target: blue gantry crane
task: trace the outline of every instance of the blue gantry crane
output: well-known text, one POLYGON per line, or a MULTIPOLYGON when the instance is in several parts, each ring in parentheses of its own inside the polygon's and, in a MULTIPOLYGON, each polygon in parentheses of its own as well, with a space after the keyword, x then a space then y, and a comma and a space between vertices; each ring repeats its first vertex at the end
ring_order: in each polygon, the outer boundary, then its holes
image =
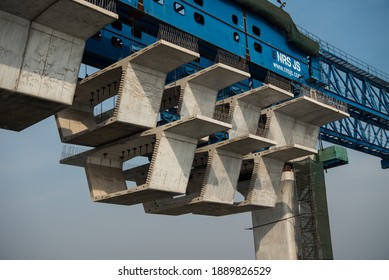
MULTIPOLYGON (((218 51, 221 49, 246 61, 252 77, 249 81, 235 85, 220 93, 223 97, 237 94, 264 81, 270 71, 297 84, 305 84, 318 89, 330 96, 347 104, 350 117, 321 127, 320 139, 381 158, 382 168, 389 168, 389 76, 354 57, 325 42, 294 24, 288 13, 265 0, 258 1, 240 0, 176 0, 118 0, 116 10, 119 15, 119 20, 101 30, 92 38, 88 40, 83 59, 84 63, 98 68, 102 68, 156 41, 162 25, 174 28, 199 38, 201 59, 177 70, 168 77, 173 80, 196 71, 207 66, 216 59, 218 51)), ((168 121, 178 118, 171 112, 162 112, 168 121)))

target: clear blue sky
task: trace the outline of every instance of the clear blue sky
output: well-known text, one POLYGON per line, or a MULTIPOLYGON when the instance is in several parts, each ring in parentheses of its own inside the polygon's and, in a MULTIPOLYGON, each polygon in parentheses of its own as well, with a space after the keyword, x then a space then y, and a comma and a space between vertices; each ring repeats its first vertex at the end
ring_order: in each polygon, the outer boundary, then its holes
MULTIPOLYGON (((189 215, 177 217, 146 215, 141 206, 128 207, 91 203, 85 175, 83 169, 58 164, 62 149, 54 119, 50 118, 20 133, 0 130, 0 259, 254 259, 254 250, 252 232, 243 229, 252 226, 250 213, 220 218, 189 215)), ((334 254, 336 259, 389 259, 389 244, 387 240, 389 233, 389 171, 380 169, 380 159, 349 150, 350 165, 330 170, 326 176, 334 254)), ((285 9, 291 14, 296 23, 337 47, 382 70, 389 73, 389 39, 388 35, 389 21, 389 0, 364 1, 360 0, 297 0, 289 0, 285 9)))

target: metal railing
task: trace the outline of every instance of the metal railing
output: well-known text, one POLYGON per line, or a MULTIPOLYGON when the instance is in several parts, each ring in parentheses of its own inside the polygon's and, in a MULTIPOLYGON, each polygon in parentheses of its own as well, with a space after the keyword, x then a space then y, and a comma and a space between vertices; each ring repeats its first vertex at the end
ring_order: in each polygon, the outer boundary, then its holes
POLYGON ((339 110, 346 112, 348 108, 346 103, 337 99, 333 97, 328 96, 321 92, 304 85, 302 85, 299 89, 298 95, 301 96, 306 96, 311 98, 317 101, 330 106, 339 110))
POLYGON ((291 84, 290 80, 287 79, 270 71, 268 71, 265 79, 265 83, 274 85, 289 92, 291 92, 291 84))
POLYGON ((334 55, 352 65, 357 67, 362 70, 387 82, 389 82, 389 74, 386 73, 378 69, 373 67, 367 63, 355 57, 324 41, 317 36, 311 33, 298 25, 298 29, 304 34, 320 44, 321 51, 325 51, 330 54, 334 55))
POLYGON ((248 67, 247 62, 246 60, 236 55, 226 51, 220 49, 219 48, 214 62, 217 63, 222 63, 240 70, 247 72, 249 71, 248 67))
POLYGON ((158 38, 182 47, 187 49, 199 53, 198 38, 169 26, 163 24, 159 24, 158 38))
POLYGON ((105 9, 112 12, 116 13, 117 11, 116 6, 116 2, 113 0, 84 0, 90 3, 105 9))

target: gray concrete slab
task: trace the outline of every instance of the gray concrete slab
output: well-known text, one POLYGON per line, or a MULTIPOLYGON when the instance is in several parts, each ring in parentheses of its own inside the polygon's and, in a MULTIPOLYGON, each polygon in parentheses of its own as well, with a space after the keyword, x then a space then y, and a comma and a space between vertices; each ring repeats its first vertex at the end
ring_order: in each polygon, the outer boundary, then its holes
POLYGON ((210 145, 205 146, 201 148, 197 149, 197 152, 203 152, 208 151, 212 149, 220 149, 231 152, 243 155, 265 148, 276 145, 276 142, 265 138, 250 134, 239 136, 229 139, 210 145))
POLYGON ((0 108, 4 116, 1 120, 0 127, 12 130, 19 131, 59 111, 72 104, 79 69, 86 39, 90 37, 106 25, 117 19, 117 15, 87 2, 82 0, 70 0, 48 1, 42 0, 32 1, 11 1, 5 0, 0 2, 0 49, 4 49, 5 55, 0 56, 0 93, 7 104, 3 103, 0 108))
POLYGON ((201 56, 197 53, 192 51, 168 42, 164 40, 160 40, 155 43, 144 48, 138 51, 131 56, 131 62, 137 64, 142 65, 149 68, 154 69, 161 72, 168 73, 187 63, 196 59, 201 56))
POLYGON ((207 68, 201 70, 193 74, 186 78, 185 77, 186 81, 192 83, 204 86, 217 91, 242 80, 250 77, 250 74, 241 70, 237 69, 221 63, 216 64, 211 66, 207 68))
POLYGON ((308 123, 318 126, 321 126, 328 123, 348 117, 350 115, 340 110, 305 96, 302 96, 285 102, 275 106, 273 110, 289 116, 291 116, 297 119, 303 120, 308 123))
POLYGON ((301 145, 295 144, 291 144, 293 145, 288 145, 282 146, 272 147, 268 150, 260 153, 262 157, 266 157, 278 160, 284 162, 290 161, 299 158, 312 155, 317 154, 317 150, 316 149, 312 149, 301 145))
POLYGON ((0 10, 10 13, 22 18, 29 20, 33 20, 38 16, 48 7, 58 0, 37 0, 33 1, 17 0, 2 0, 0 3, 0 10))
POLYGON ((231 125, 206 117, 199 115, 189 117, 185 117, 182 119, 165 125, 163 128, 171 132, 192 137, 199 139, 221 131, 225 131, 231 128, 231 125))
POLYGON ((236 99, 240 100, 260 108, 265 108, 271 105, 288 99, 293 98, 293 94, 287 91, 270 84, 268 84, 242 93, 237 95, 217 102, 217 105, 226 103, 231 102, 236 99))
POLYGON ((112 22, 118 19, 118 15, 88 2, 83 0, 59 0, 46 7, 41 13, 34 18, 34 21, 41 24, 52 28, 59 31, 81 39, 86 40, 91 37, 101 29, 112 22))

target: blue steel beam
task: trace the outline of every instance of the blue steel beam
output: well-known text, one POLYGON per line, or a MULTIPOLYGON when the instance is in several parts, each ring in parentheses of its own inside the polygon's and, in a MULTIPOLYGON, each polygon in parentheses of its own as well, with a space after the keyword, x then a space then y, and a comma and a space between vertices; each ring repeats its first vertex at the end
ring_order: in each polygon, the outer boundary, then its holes
POLYGON ((328 85, 326 89, 328 90, 330 95, 335 95, 342 100, 354 108, 354 110, 362 111, 366 114, 369 114, 377 118, 379 122, 386 126, 389 125, 389 86, 388 88, 360 75, 353 70, 344 67, 336 62, 328 60, 324 60, 322 63, 322 68, 325 81, 328 85))
POLYGON ((389 132, 383 129, 351 117, 346 119, 345 119, 328 124, 322 127, 320 131, 321 139, 327 141, 347 147, 359 151, 385 159, 389 159, 389 132))

